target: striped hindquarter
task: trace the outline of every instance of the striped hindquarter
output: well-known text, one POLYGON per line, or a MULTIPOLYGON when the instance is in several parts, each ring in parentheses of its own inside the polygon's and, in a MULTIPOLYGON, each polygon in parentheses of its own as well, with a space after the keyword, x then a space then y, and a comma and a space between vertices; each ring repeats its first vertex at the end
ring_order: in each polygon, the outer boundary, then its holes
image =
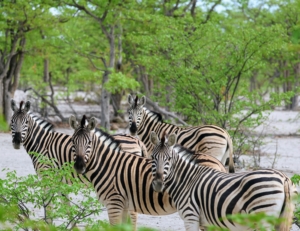
POLYGON ((144 214, 159 215, 166 215, 176 212, 176 208, 167 193, 158 193, 153 190, 151 186, 152 177, 151 170, 151 161, 145 158, 125 152, 120 151, 110 135, 104 133, 101 137, 92 132, 95 125, 95 119, 91 118, 86 126, 84 117, 79 125, 74 117, 70 117, 70 126, 75 130, 72 138, 76 159, 74 166, 78 173, 84 173, 93 184, 99 199, 107 208, 109 219, 111 224, 121 223, 127 211, 133 211, 144 214))
POLYGON ((192 127, 180 127, 172 124, 164 123, 160 114, 149 110, 144 106, 146 100, 144 96, 139 100, 137 96, 134 100, 130 94, 128 100, 130 106, 128 110, 129 118, 130 131, 132 135, 136 135, 136 133, 146 146, 148 154, 152 152, 154 146, 150 140, 150 131, 154 131, 160 137, 165 133, 169 134, 174 133, 177 135, 177 143, 198 153, 202 153, 210 155, 216 158, 224 164, 229 156, 229 171, 234 173, 233 150, 233 145, 230 136, 226 130, 214 125, 208 125, 192 127))
MULTIPOLYGON (((197 159, 193 156, 186 152, 186 149, 179 145, 175 145, 176 136, 165 137, 160 141, 155 133, 151 135, 151 139, 156 146, 153 150, 152 156, 153 160, 153 179, 152 186, 157 191, 167 191, 173 199, 176 206, 181 217, 184 221, 186 230, 198 230, 200 226, 204 228, 211 224, 220 227, 227 228, 232 231, 252 230, 226 219, 220 220, 228 215, 243 213, 250 214, 263 212, 267 215, 272 215, 279 218, 284 218, 285 220, 276 230, 289 231, 293 215, 294 205, 290 199, 297 193, 295 187, 288 177, 279 171, 270 169, 231 174, 220 172, 208 167, 199 165, 197 159)), ((266 230, 272 230, 272 227, 265 223, 266 230)))
POLYGON ((148 155, 146 147, 142 141, 140 140, 139 139, 127 134, 115 134, 111 136, 120 143, 120 147, 122 151, 128 152, 132 154, 138 155, 143 157, 150 158, 148 155))

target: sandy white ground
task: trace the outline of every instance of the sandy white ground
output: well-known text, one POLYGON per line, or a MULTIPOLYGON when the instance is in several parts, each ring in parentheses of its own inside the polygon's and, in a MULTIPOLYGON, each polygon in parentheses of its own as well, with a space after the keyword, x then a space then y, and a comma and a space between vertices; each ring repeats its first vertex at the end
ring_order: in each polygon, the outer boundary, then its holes
MULTIPOLYGON (((292 112, 271 112, 269 125, 266 130, 266 133, 272 135, 266 139, 267 143, 262 147, 263 151, 268 154, 262 157, 261 164, 262 167, 268 167, 272 166, 276 145, 277 141, 277 151, 278 155, 277 160, 275 163, 275 168, 283 171, 291 176, 295 173, 300 174, 300 136, 298 136, 300 128, 300 119, 297 119, 298 113, 292 112), (295 136, 286 136, 291 134, 295 136)), ((11 137, 10 133, 0 133, 0 146, 1 150, 0 155, 0 175, 1 178, 5 177, 5 172, 1 172, 2 168, 8 168, 11 170, 16 170, 18 176, 25 176, 29 174, 35 174, 31 161, 24 148, 17 150, 13 149, 11 141, 11 137)), ((173 231, 184 230, 183 222, 180 218, 177 213, 166 216, 153 216, 138 214, 138 227, 144 226, 154 228, 163 231, 173 231)), ((67 129, 58 129, 58 131, 71 134, 73 130, 67 129)), ((105 213, 104 211, 98 219, 108 219, 106 211, 105 213)), ((292 231, 300 231, 300 229, 293 225, 292 231)), ((245 157, 246 162, 251 163, 251 158, 245 157)), ((300 191, 299 186, 297 191, 300 191)))

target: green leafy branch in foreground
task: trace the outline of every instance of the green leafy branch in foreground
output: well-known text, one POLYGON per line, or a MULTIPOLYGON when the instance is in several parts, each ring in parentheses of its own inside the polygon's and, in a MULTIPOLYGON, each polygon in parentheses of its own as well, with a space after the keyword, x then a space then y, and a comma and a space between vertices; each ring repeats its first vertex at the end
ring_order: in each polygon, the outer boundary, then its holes
MULTIPOLYGON (((30 153, 38 158, 39 163, 44 166, 46 170, 40 170, 38 175, 30 175, 23 177, 17 176, 16 171, 7 172, 5 179, 0 179, 0 230, 39 230, 43 231, 70 230, 79 230, 75 225, 85 226, 85 230, 108 230, 112 231, 119 230, 132 230, 131 223, 114 226, 110 226, 107 221, 97 221, 96 217, 102 210, 101 204, 98 201, 93 188, 82 183, 78 178, 74 178, 75 173, 73 167, 73 163, 65 163, 61 168, 56 168, 57 164, 56 160, 50 160, 36 153, 30 153), (62 183, 62 179, 65 181, 71 181, 72 185, 62 183)), ((139 231, 146 231, 154 229, 140 228, 139 231)))
MULTIPOLYGON (((33 225, 44 226, 54 220, 58 220, 56 227, 59 230, 69 230, 79 223, 88 225, 94 223, 94 219, 90 215, 98 215, 102 209, 100 204, 97 200, 94 191, 92 187, 88 187, 77 178, 72 178, 72 185, 62 183, 62 179, 67 180, 69 179, 73 170, 72 164, 66 163, 60 169, 52 167, 39 172, 39 177, 36 175, 29 175, 25 177, 18 177, 15 171, 8 172, 5 179, 0 179, 0 205, 4 211, 9 211, 12 213, 8 216, 5 215, 4 220, 10 224, 13 228, 26 230, 33 225)), ((52 162, 41 158, 40 161, 47 166, 51 166, 52 162)))
MULTIPOLYGON (((295 215, 294 218, 294 222, 300 229, 300 195, 298 191, 298 198, 295 211, 294 214, 295 215)), ((300 175, 298 174, 296 174, 292 176, 291 179, 294 184, 299 186, 300 184, 300 175)))

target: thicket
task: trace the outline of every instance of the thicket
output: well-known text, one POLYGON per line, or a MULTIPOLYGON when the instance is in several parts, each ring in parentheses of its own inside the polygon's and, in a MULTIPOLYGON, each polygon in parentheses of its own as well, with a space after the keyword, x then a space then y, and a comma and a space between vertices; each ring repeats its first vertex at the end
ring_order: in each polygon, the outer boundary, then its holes
MULTIPOLYGON (((97 200, 92 188, 88 188, 76 179, 72 179, 73 183, 72 186, 60 183, 62 178, 69 178, 73 168, 71 164, 67 164, 61 169, 49 169, 40 173, 41 178, 36 175, 29 175, 25 177, 18 177, 14 171, 7 172, 6 179, 0 179, 0 230, 29 230, 42 231, 51 230, 55 231, 60 230, 65 231, 73 229, 74 230, 84 230, 88 231, 101 230, 108 230, 112 231, 119 230, 127 231, 132 230, 131 223, 114 226, 110 226, 107 221, 98 220, 97 216, 101 213, 103 208, 97 200)), ((238 223, 260 231, 264 231, 263 221, 275 225, 283 220, 261 214, 247 215, 246 213, 227 217, 238 223)), ((227 231, 229 230, 211 226, 208 230, 213 231, 227 231)), ((294 182, 299 184, 300 175, 293 177, 294 182)), ((147 228, 139 228, 138 231, 149 231, 155 229, 147 228)), ((300 215, 299 206, 294 216, 299 219, 300 215)), ((298 197, 298 203, 300 203, 300 197, 298 197)))

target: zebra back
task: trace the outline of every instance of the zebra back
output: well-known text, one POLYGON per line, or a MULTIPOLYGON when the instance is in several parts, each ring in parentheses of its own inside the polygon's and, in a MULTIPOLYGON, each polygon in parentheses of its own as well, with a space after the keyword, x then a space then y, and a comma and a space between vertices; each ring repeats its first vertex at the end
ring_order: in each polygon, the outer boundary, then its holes
POLYGON ((31 117, 36 123, 37 124, 45 130, 48 131, 55 131, 54 126, 53 124, 48 121, 45 120, 41 118, 36 115, 35 116, 32 112, 28 112, 28 115, 31 116, 31 117))
POLYGON ((93 132, 98 136, 100 137, 101 136, 109 137, 119 148, 121 150, 137 155, 144 157, 149 158, 147 153, 146 148, 142 141, 130 135, 126 134, 117 134, 111 135, 105 132, 98 128, 96 128, 91 132, 93 132))
POLYGON ((120 143, 120 148, 124 151, 133 154, 148 158, 150 158, 148 155, 146 147, 142 141, 140 140, 139 139, 127 134, 115 134, 111 136, 120 143))

